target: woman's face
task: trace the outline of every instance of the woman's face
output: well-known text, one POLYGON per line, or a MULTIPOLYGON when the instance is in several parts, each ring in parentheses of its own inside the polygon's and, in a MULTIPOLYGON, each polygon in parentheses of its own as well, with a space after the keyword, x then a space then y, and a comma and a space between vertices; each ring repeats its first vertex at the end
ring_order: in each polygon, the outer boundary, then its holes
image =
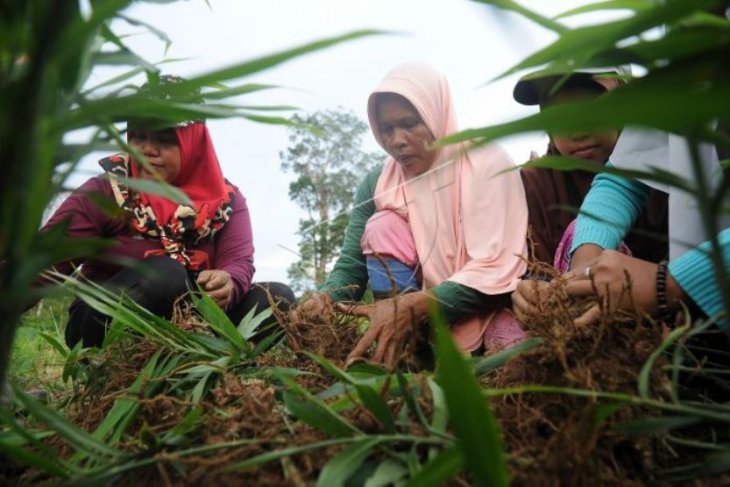
POLYGON ((436 141, 434 137, 413 105, 402 96, 389 93, 385 93, 378 96, 376 108, 377 112, 377 121, 384 147, 388 154, 396 160, 404 171, 407 177, 413 177, 429 170, 433 164, 437 151, 427 148, 436 141))
MULTIPOLYGON (((180 173, 181 165, 181 158, 179 145, 174 128, 153 131, 149 130, 134 130, 130 132, 128 143, 144 155, 147 159, 154 172, 166 182, 170 184, 174 183, 180 173)), ((153 178, 154 176, 150 171, 143 166, 140 166, 142 178, 153 178)))
MULTIPOLYGON (((603 165, 607 161, 615 146, 620 132, 616 129, 598 131, 581 131, 567 134, 551 133, 551 139, 555 147, 563 156, 592 161, 603 165)), ((597 96, 601 92, 594 89, 573 87, 562 90, 550 98, 549 105, 586 100, 597 96)))

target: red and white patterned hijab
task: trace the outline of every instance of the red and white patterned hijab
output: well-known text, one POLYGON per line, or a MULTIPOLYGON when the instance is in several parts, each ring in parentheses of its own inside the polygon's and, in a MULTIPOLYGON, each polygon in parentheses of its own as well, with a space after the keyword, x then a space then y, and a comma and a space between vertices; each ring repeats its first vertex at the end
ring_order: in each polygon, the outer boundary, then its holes
POLYGON ((201 122, 194 122, 183 126, 174 127, 180 150, 181 166, 178 176, 171 184, 186 194, 191 201, 191 206, 179 204, 159 195, 137 192, 124 183, 126 178, 139 178, 141 173, 139 163, 125 153, 117 154, 98 161, 109 177, 117 204, 131 215, 131 224, 133 229, 146 237, 159 239, 161 247, 156 254, 167 255, 194 271, 208 268, 208 255, 195 249, 202 241, 212 238, 231 218, 235 188, 225 180, 206 125, 201 122))

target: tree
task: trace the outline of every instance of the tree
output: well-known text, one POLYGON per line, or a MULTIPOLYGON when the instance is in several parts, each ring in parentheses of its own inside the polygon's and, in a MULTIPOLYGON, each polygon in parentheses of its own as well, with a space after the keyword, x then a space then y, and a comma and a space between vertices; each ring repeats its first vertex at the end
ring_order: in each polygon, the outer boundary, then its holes
POLYGON ((383 157, 377 154, 365 152, 362 148, 362 136, 369 128, 351 112, 327 110, 319 111, 304 117, 296 116, 292 118, 293 125, 289 130, 289 146, 286 151, 280 153, 283 171, 292 171, 298 178, 290 184, 289 197, 307 212, 308 217, 300 219, 298 232, 300 260, 289 267, 288 274, 294 288, 298 291, 309 289, 324 282, 328 265, 337 257, 342 244, 350 210, 358 182, 383 157))

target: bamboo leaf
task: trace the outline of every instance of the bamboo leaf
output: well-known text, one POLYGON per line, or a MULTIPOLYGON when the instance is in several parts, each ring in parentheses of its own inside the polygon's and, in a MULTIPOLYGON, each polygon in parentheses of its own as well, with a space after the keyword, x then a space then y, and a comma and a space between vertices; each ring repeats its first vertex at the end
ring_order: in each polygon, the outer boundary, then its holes
POLYGON ((235 326, 226 314, 204 290, 199 289, 199 292, 191 294, 194 305, 207 322, 211 329, 223 337, 239 352, 245 353, 251 351, 251 346, 244 339, 235 326))
MULTIPOLYGON (((122 434, 133 420, 140 407, 139 402, 133 399, 125 398, 121 398, 116 400, 103 421, 92 434, 96 438, 100 440, 105 440, 113 431, 114 433, 109 443, 112 444, 119 440, 122 434)), ((154 377, 154 372, 157 367, 161 354, 159 349, 148 361, 140 373, 132 384, 128 389, 128 393, 133 396, 143 396, 143 387, 149 383, 150 379, 154 377)))
POLYGON ((155 180, 132 178, 119 178, 121 183, 139 192, 144 193, 162 196, 174 202, 188 206, 192 206, 192 202, 186 194, 180 189, 165 182, 155 180))
MULTIPOLYGON (((456 346, 437 309, 432 309, 431 320, 436 331, 437 376, 439 384, 443 390, 450 414, 450 422, 460 441, 460 448, 464 458, 464 465, 472 474, 479 485, 508 486, 508 474, 497 423, 482 394, 473 372, 456 346)), ((451 453, 449 465, 453 467, 455 453, 451 453)))
POLYGON ((701 471, 706 475, 709 475, 724 472, 730 470, 730 449, 725 449, 727 450, 717 453, 710 454, 703 463, 701 471))
POLYGON ((515 12, 543 27, 554 32, 559 33, 566 31, 567 27, 560 23, 552 19, 543 16, 531 10, 526 8, 511 0, 474 0, 480 3, 488 4, 504 10, 515 12))
POLYGON ((319 476, 317 483, 317 487, 339 487, 344 486, 347 481, 360 466, 370 454, 372 450, 381 440, 377 438, 365 438, 350 445, 344 450, 325 464, 319 476))
POLYGON ((385 487, 393 485, 399 485, 399 481, 405 477, 408 473, 408 470, 400 463, 392 459, 387 459, 378 464, 374 471, 366 481, 363 487, 385 487))
MULTIPOLYGON (((607 46, 614 46, 624 39, 638 36, 655 27, 659 27, 678 20, 696 11, 713 7, 714 0, 698 0, 691 2, 670 2, 639 11, 630 17, 611 22, 563 31, 558 39, 552 44, 528 57, 496 78, 500 79, 521 70, 541 66, 548 63, 561 64, 563 72, 569 72, 581 67, 587 67, 586 62, 607 46)), ((494 1, 485 0, 485 2, 500 6, 502 0, 494 1)))
POLYGON ((244 339, 249 340, 255 335, 261 323, 271 316, 273 315, 273 310, 269 307, 256 314, 257 306, 254 306, 244 317, 238 325, 238 331, 244 339))
POLYGON ((476 374, 481 375, 502 366, 515 356, 530 350, 543 343, 542 339, 538 337, 533 337, 505 350, 500 351, 478 360, 474 365, 476 374))
POLYGON ((12 389, 17 401, 38 419, 55 431, 75 448, 89 456, 100 459, 107 458, 116 458, 124 455, 121 451, 106 444, 76 426, 53 410, 32 399, 21 390, 13 386, 12 389))
MULTIPOLYGON (((404 487, 439 487, 444 485, 462 469, 464 464, 462 449, 457 446, 452 446, 441 451, 434 459, 430 461, 407 482, 404 487)), ((479 485, 490 486, 499 484, 485 483, 479 482, 479 485)), ((487 450, 480 453, 487 454, 487 450)), ((485 457, 484 461, 488 461, 485 457)))
POLYGON ((231 471, 248 469, 283 457, 287 457, 301 453, 339 444, 348 443, 356 440, 349 438, 340 438, 338 439, 332 439, 306 445, 281 449, 265 453, 225 467, 222 471, 227 472, 231 471))
POLYGON ((331 407, 319 400, 307 391, 286 376, 278 376, 278 379, 287 386, 290 390, 283 393, 284 404, 289 412, 302 421, 319 430, 324 432, 333 437, 343 437, 361 433, 357 428, 348 422, 334 411, 331 407))
POLYGON ((640 435, 662 433, 678 428, 682 428, 693 425, 701 422, 701 418, 690 416, 664 416, 660 417, 653 417, 621 423, 613 426, 612 430, 622 433, 640 435))
POLYGON ((643 366, 640 372, 638 382, 638 388, 640 397, 647 399, 649 398, 649 382, 651 374, 651 371, 657 358, 664 354, 666 350, 687 333, 691 325, 686 325, 674 329, 651 354, 643 366))
POLYGON ((55 455, 41 440, 53 434, 53 432, 34 432, 25 427, 21 427, 15 420, 11 412, 4 407, 0 407, 0 422, 11 429, 0 434, 0 450, 23 465, 32 465, 47 473, 67 479, 71 473, 77 470, 76 466, 62 460, 55 455), (28 444, 33 445, 39 452, 30 451, 24 447, 28 444))
POLYGON ((556 16, 556 19, 568 17, 591 12, 617 9, 622 10, 631 10, 636 11, 648 9, 655 6, 655 1, 651 0, 609 0, 605 1, 593 3, 575 8, 564 12, 556 16))
POLYGON ((434 431, 445 433, 448 422, 449 414, 444 395, 443 390, 436 382, 429 378, 428 383, 432 395, 433 407, 431 427, 434 431))
POLYGON ((390 433, 395 432, 395 421, 387 404, 377 391, 370 385, 356 379, 343 370, 340 369, 324 357, 305 351, 304 353, 312 360, 323 368, 328 372, 341 381, 354 386, 362 403, 378 420, 386 429, 390 433))

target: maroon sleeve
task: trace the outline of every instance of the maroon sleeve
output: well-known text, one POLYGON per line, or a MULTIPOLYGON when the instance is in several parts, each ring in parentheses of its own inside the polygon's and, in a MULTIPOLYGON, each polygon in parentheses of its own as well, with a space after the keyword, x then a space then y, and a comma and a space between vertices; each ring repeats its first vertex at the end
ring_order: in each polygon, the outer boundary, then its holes
POLYGON ((215 237, 215 261, 212 268, 228 271, 235 283, 234 295, 231 302, 236 303, 240 301, 250 288, 254 272, 254 245, 249 212, 245 199, 238 189, 236 189, 233 206, 232 216, 225 226, 215 237))
POLYGON ((94 193, 111 197, 109 183, 96 177, 88 180, 81 186, 72 192, 60 205, 43 227, 42 232, 64 221, 68 221, 68 227, 65 234, 70 237, 102 237, 106 218, 104 214, 91 200, 88 195, 94 193), (103 187, 105 182, 107 187, 103 187))
MULTIPOLYGON (((65 235, 70 238, 91 238, 104 236, 110 219, 88 196, 93 193, 109 198, 113 197, 111 193, 111 187, 108 180, 95 177, 89 179, 81 186, 72 192, 61 204, 42 228, 42 232, 62 223, 67 225, 65 235)), ((80 261, 67 261, 55 265, 56 270, 63 273, 70 273, 76 265, 80 264, 80 261)))

